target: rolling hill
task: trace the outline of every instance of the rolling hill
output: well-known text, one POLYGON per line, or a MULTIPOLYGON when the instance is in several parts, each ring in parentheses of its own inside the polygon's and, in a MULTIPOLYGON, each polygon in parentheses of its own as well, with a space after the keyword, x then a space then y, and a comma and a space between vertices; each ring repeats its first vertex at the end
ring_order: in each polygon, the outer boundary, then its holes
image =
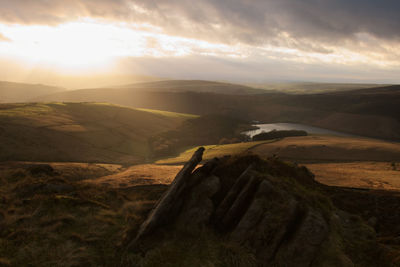
POLYGON ((169 112, 141 110, 107 104, 95 103, 50 103, 44 104, 31 103, 27 104, 0 104, 0 151, 0 161, 54 161, 125 163, 143 162, 148 154, 147 139, 154 134, 174 128, 184 120, 194 116, 169 112))
POLYGON ((260 89, 256 89, 246 86, 234 84, 196 80, 167 80, 163 81, 129 84, 130 85, 117 86, 105 88, 94 88, 74 90, 56 93, 31 99, 34 101, 72 101, 76 102, 87 101, 100 101, 117 103, 135 106, 139 105, 146 98, 148 93, 150 98, 154 98, 159 93, 184 93, 188 92, 203 93, 209 93, 227 95, 245 95, 262 94, 268 92, 268 91, 260 89))
MULTIPOLYGON (((225 114, 247 120, 257 120, 264 123, 283 122, 301 123, 305 124, 356 135, 392 140, 400 140, 400 90, 400 86, 388 86, 386 87, 372 88, 320 94, 309 94, 295 95, 280 93, 272 93, 267 91, 263 94, 254 95, 250 94, 242 95, 209 93, 205 92, 201 93, 188 90, 184 92, 155 91, 154 87, 151 91, 138 90, 130 88, 108 89, 89 89, 61 92, 36 99, 42 101, 59 101, 82 102, 88 101, 101 102, 106 102, 134 107, 146 108, 193 114, 225 114)), ((167 84, 173 81, 167 81, 160 84, 167 84)), ((206 81, 201 83, 206 85, 206 81)))
POLYGON ((235 95, 260 94, 266 93, 267 91, 263 89, 256 89, 248 86, 236 84, 219 82, 199 80, 165 80, 163 81, 152 82, 142 83, 138 83, 121 86, 118 88, 123 88, 127 89, 144 91, 151 92, 184 92, 188 91, 199 92, 205 92, 222 94, 235 95))
POLYGON ((381 87, 386 85, 380 84, 373 84, 351 83, 331 83, 309 82, 272 82, 268 83, 251 83, 247 86, 268 90, 272 90, 292 94, 306 94, 325 93, 345 91, 355 90, 360 89, 381 87))
POLYGON ((65 90, 59 87, 48 86, 40 84, 33 84, 19 83, 0 81, 0 103, 9 103, 22 102, 26 102, 33 98, 58 92, 65 90))
MULTIPOLYGON (((315 179, 320 182, 327 185, 334 186, 370 189, 400 190, 400 143, 395 143, 363 138, 328 136, 318 136, 292 137, 281 139, 263 141, 238 143, 234 144, 205 146, 206 150, 203 159, 210 160, 216 157, 222 157, 226 155, 231 155, 244 154, 250 152, 265 157, 275 157, 303 164, 315 174, 315 179)), ((164 166, 168 165, 173 169, 174 165, 179 165, 187 161, 198 147, 194 147, 183 152, 177 157, 166 158, 156 161, 156 164, 164 166)), ((111 176, 116 178, 115 183, 121 179, 127 184, 132 183, 127 179, 123 179, 118 176, 111 176)), ((160 180, 164 177, 155 176, 153 180, 160 180)), ((140 169, 137 165, 136 169, 140 169)))

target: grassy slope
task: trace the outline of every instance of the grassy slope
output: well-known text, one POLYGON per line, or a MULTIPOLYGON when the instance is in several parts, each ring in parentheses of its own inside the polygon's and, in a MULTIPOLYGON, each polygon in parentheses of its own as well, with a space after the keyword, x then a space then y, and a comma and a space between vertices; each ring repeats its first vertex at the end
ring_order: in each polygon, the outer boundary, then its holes
POLYGON ((25 102, 33 98, 58 92, 63 90, 62 88, 37 84, 30 84, 20 83, 8 82, 0 81, 0 103, 25 102))
MULTIPOLYGON (((301 162, 340 162, 363 161, 400 161, 400 144, 371 139, 367 139, 347 137, 321 136, 314 135, 302 137, 290 137, 278 140, 251 142, 225 145, 216 145, 206 146, 205 159, 216 157, 220 157, 224 155, 241 153, 247 150, 265 156, 269 156, 276 155, 281 158, 301 162)), ((156 161, 160 164, 168 164, 181 163, 187 161, 196 148, 192 148, 184 152, 177 157, 156 161)))
MULTIPOLYGON (((203 157, 203 160, 207 160, 211 159, 215 157, 222 157, 226 155, 230 155, 239 154, 248 151, 256 146, 275 141, 258 141, 256 142, 249 142, 232 144, 220 145, 212 145, 204 146, 205 150, 203 157)), ((156 161, 156 164, 168 164, 172 165, 177 164, 181 164, 188 161, 193 154, 197 150, 198 146, 185 151, 176 157, 163 159, 156 161)))
POLYGON ((33 104, 10 104, 0 105, 0 145, 1 151, 0 160, 55 161, 96 162, 135 162, 144 160, 148 153, 147 138, 155 134, 175 127, 189 116, 185 114, 151 112, 107 104, 91 103, 61 103, 33 104))
POLYGON ((358 89, 379 87, 385 85, 375 84, 371 84, 349 83, 330 83, 308 82, 275 82, 277 83, 250 84, 248 85, 255 88, 259 88, 267 90, 274 90, 286 93, 295 94, 309 94, 322 93, 333 92, 354 90, 358 89))
MULTIPOLYGON (((0 193, 1 197, 0 208, 0 266, 119 266, 122 256, 117 252, 128 226, 134 230, 143 222, 145 216, 165 189, 165 186, 138 187, 116 190, 89 184, 83 184, 75 179, 71 179, 71 172, 75 177, 87 177, 88 170, 79 166, 70 164, 68 169, 58 166, 54 175, 43 175, 33 176, 24 165, 12 166, 8 165, 0 165, 0 193)), ((104 166, 90 165, 91 178, 104 174, 104 166)))
POLYGON ((257 95, 233 95, 210 93, 184 92, 176 92, 164 91, 160 88, 161 92, 133 90, 128 88, 112 89, 93 89, 79 90, 55 94, 39 99, 46 101, 74 101, 79 102, 86 101, 107 102, 129 106, 196 114, 227 114, 240 118, 265 122, 297 122, 358 135, 393 140, 400 140, 400 119, 399 114, 400 86, 389 86, 387 87, 321 94, 290 95, 279 93, 268 93, 257 95))
POLYGON ((363 138, 326 136, 307 136, 303 137, 289 137, 276 142, 259 146, 251 150, 258 154, 267 156, 275 154, 280 157, 286 159, 301 162, 340 162, 363 161, 400 161, 400 143, 395 143, 363 138))
MULTIPOLYGON (((223 145, 206 146, 206 150, 204 155, 204 159, 210 159, 214 157, 221 157, 225 155, 232 155, 250 151, 266 157, 276 155, 281 158, 302 163, 306 165, 315 174, 318 181, 325 184, 337 186, 383 189, 393 189, 400 190, 400 185, 399 181, 400 173, 400 144, 370 139, 363 139, 347 137, 319 136, 308 136, 306 137, 292 137, 274 141, 265 141, 223 145)), ((180 164, 188 160, 196 148, 193 148, 181 153, 178 157, 163 159, 156 162, 158 164, 180 164)))
POLYGON ((145 83, 129 84, 131 85, 121 86, 121 88, 129 88, 133 90, 160 91, 158 92, 182 92, 186 91, 203 92, 208 92, 224 94, 257 94, 264 93, 267 91, 262 89, 257 89, 247 86, 237 84, 218 82, 199 80, 168 80, 166 81, 161 81, 145 83))

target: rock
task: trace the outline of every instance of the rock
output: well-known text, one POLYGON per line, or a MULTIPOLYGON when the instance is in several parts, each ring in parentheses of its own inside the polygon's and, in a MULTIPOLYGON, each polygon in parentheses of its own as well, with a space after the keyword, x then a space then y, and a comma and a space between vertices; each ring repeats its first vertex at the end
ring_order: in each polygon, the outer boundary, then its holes
POLYGON ((214 205, 212 201, 212 197, 219 189, 220 183, 220 179, 213 175, 212 176, 206 177, 198 186, 194 188, 184 206, 177 220, 180 228, 186 228, 188 225, 192 231, 196 228, 199 229, 203 226, 208 224, 211 216, 215 209, 214 205))
POLYGON ((280 248, 275 257, 275 261, 282 263, 286 266, 310 266, 319 253, 320 246, 327 236, 329 232, 327 223, 320 213, 313 210, 308 210, 301 224, 290 239, 285 241, 280 248))
POLYGON ((168 224, 174 221, 183 204, 184 196, 188 194, 189 187, 195 178, 192 176, 192 172, 199 163, 201 162, 203 153, 205 149, 201 146, 193 155, 189 161, 188 161, 177 175, 167 191, 161 198, 156 206, 152 211, 146 221, 142 224, 136 237, 129 245, 128 247, 134 247, 147 235, 155 231, 160 227, 168 224))
MULTIPOLYGON (((164 239, 179 236, 180 233, 190 233, 194 238, 205 229, 214 233, 221 239, 250 249, 256 258, 258 266, 367 266, 380 266, 379 249, 371 229, 359 219, 335 208, 324 194, 320 184, 314 181, 313 176, 306 168, 288 164, 275 159, 263 160, 253 155, 231 158, 213 159, 194 171, 195 167, 201 160, 204 149, 200 148, 177 175, 174 181, 140 228, 136 236, 129 243, 128 249, 135 251, 139 244, 151 239, 158 242, 148 245, 147 250, 157 245, 164 239), (166 229, 160 236, 160 229, 166 229)), ((375 223, 371 218, 370 223, 375 223)))

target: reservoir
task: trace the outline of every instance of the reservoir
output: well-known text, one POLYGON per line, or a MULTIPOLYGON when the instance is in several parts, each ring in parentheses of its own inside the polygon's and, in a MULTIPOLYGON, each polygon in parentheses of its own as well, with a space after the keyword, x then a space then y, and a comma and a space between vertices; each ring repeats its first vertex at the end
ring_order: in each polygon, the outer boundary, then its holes
POLYGON ((330 130, 317 127, 310 126, 302 124, 290 123, 273 123, 269 124, 258 124, 252 125, 258 127, 259 129, 247 131, 243 133, 247 135, 247 136, 252 137, 262 132, 269 132, 273 130, 301 130, 305 131, 309 134, 333 135, 338 136, 355 136, 353 135, 344 133, 330 130))

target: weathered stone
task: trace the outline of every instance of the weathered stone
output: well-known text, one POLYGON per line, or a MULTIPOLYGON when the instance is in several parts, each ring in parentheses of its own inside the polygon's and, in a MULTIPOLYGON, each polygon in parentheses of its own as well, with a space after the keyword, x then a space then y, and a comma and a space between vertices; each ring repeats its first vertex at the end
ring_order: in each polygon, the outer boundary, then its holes
MULTIPOLYGON (((145 237, 155 233, 164 226, 169 226, 168 231, 178 234, 182 229, 184 233, 192 231, 194 236, 203 228, 207 227, 229 242, 235 242, 248 248, 254 253, 259 266, 353 266, 353 260, 343 247, 352 242, 352 238, 367 245, 368 251, 375 246, 371 238, 373 230, 361 221, 354 220, 351 216, 331 206, 329 200, 321 195, 323 191, 318 189, 319 185, 313 181, 312 177, 305 168, 292 167, 281 162, 267 162, 253 156, 244 157, 239 161, 213 159, 194 171, 195 167, 201 160, 203 150, 199 149, 178 174, 168 190, 143 224, 131 245, 135 245, 145 237), (237 171, 240 175, 232 177, 237 171), (364 236, 359 235, 360 230, 364 236)), ((160 235, 153 235, 155 240, 159 240, 160 235)), ((356 262, 361 262, 360 258, 356 258, 356 262)))
POLYGON ((254 194, 257 190, 260 181, 258 177, 251 173, 246 184, 242 189, 237 197, 222 219, 221 220, 221 226, 228 230, 228 231, 234 228, 248 208, 254 198, 254 194))
POLYGON ((319 253, 320 246, 329 233, 329 229, 327 223, 321 214, 311 209, 310 208, 307 212, 305 217, 298 229, 291 239, 286 241, 279 250, 278 254, 276 257, 277 261, 285 264, 285 266, 310 266, 319 253))
POLYGON ((252 165, 251 165, 239 176, 234 184, 218 207, 216 211, 215 216, 216 221, 222 221, 229 209, 232 205, 237 197, 240 193, 243 188, 247 183, 250 175, 250 170, 252 169, 252 165))
POLYGON ((156 206, 152 211, 147 219, 141 226, 137 235, 137 236, 129 246, 133 248, 140 239, 154 231, 159 227, 168 224, 174 220, 183 204, 184 197, 185 193, 188 193, 188 180, 196 166, 201 162, 204 149, 205 148, 201 147, 193 154, 192 158, 188 161, 177 175, 167 191, 161 198, 156 206))
POLYGON ((200 228, 208 224, 211 216, 215 209, 214 205, 211 198, 219 190, 220 184, 220 179, 213 175, 203 179, 191 192, 188 199, 185 204, 177 220, 180 228, 184 228, 188 227, 192 230, 195 230, 192 228, 200 228))

